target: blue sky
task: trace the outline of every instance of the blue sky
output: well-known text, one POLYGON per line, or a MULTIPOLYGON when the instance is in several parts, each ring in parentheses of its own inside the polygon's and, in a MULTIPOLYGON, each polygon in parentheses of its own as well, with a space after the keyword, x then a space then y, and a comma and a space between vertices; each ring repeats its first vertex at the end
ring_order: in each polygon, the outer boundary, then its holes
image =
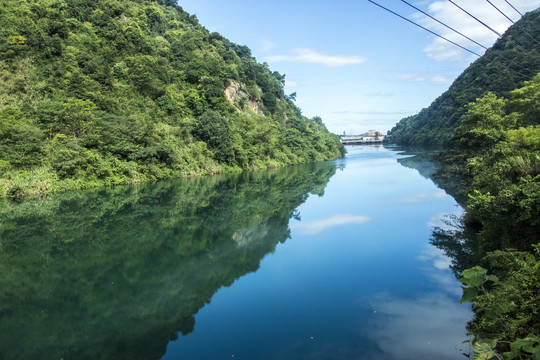
MULTIPOLYGON (((337 134, 348 133, 359 134, 373 128, 385 133, 404 117, 416 114, 443 93, 470 63, 477 57, 389 13, 366 0, 335 0, 331 1, 313 0, 275 0, 271 2, 247 0, 179 0, 178 4, 186 11, 197 16, 202 25, 210 31, 218 32, 237 44, 249 46, 258 62, 267 62, 271 69, 286 75, 286 93, 297 92, 297 103, 306 117, 321 116, 329 130, 337 134)), ((491 46, 497 38, 496 34, 470 17, 448 1, 407 0, 413 5, 487 47, 491 46)), ((480 54, 486 50, 450 31, 399 0, 377 0, 380 4, 480 54)), ((485 0, 453 0, 459 5, 501 34, 511 23, 485 0)), ((540 0, 508 0, 521 13, 540 7, 540 0)), ((521 16, 503 0, 489 0, 515 22, 521 16)))

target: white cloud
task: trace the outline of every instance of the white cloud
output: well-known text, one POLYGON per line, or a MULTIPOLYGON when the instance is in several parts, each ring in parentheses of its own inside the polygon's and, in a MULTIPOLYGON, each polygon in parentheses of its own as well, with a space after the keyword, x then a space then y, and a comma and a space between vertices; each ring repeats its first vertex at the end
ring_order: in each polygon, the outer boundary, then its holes
POLYGON ((447 84, 451 84, 453 81, 452 79, 444 76, 433 76, 429 78, 432 83, 443 85, 447 84))
POLYGON ((364 62, 366 59, 362 57, 354 55, 352 56, 338 56, 322 54, 314 50, 303 48, 303 49, 294 49, 294 55, 275 55, 266 57, 265 60, 269 62, 292 62, 311 63, 320 64, 331 67, 339 67, 357 64, 364 62))
MULTIPOLYGON (((448 85, 452 83, 452 79, 444 76, 438 75, 430 75, 419 73, 404 73, 400 74, 396 74, 391 77, 396 80, 414 83, 421 82, 429 83, 437 85, 448 85)), ((454 52, 459 53, 459 47, 458 50, 454 52)))
POLYGON ((338 226, 352 224, 363 224, 371 220, 371 218, 365 216, 357 215, 336 215, 329 218, 305 222, 294 223, 290 225, 293 228, 298 228, 302 230, 306 234, 315 234, 319 233, 328 228, 338 226))
MULTIPOLYGON (((428 7, 426 12, 435 18, 486 47, 490 47, 498 37, 494 32, 471 17, 448 1, 433 1, 428 7)), ((502 34, 512 23, 485 0, 454 0, 455 3, 496 31, 502 34)), ((429 57, 439 61, 473 59, 477 57, 440 38, 435 38, 424 50, 429 57)), ((424 26, 444 37, 464 47, 481 55, 486 50, 444 26, 418 13, 413 16, 424 26)), ((522 13, 540 7, 540 0, 513 0, 513 5, 522 13)), ((505 2, 498 1, 493 3, 505 14, 516 22, 521 16, 505 2)))
MULTIPOLYGON (((450 44, 444 40, 438 38, 433 40, 429 45, 425 47, 423 51, 431 58, 438 61, 455 60, 460 60, 470 56, 465 54, 463 50, 450 44)), ((483 52, 475 49, 478 54, 482 55, 483 52)))

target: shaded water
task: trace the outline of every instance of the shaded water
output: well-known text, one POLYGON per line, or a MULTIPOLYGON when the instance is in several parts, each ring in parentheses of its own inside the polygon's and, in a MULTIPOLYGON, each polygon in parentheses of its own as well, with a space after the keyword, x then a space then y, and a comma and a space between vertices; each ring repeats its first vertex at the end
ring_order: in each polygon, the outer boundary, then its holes
POLYGON ((0 223, 0 359, 402 359, 464 359, 465 324, 470 317, 468 306, 457 304, 461 291, 441 251, 428 244, 433 225, 440 225, 444 214, 461 212, 455 201, 425 177, 430 164, 382 147, 352 147, 344 160, 238 175, 191 179, 134 187, 125 187, 55 196, 44 200, 2 204, 0 223))

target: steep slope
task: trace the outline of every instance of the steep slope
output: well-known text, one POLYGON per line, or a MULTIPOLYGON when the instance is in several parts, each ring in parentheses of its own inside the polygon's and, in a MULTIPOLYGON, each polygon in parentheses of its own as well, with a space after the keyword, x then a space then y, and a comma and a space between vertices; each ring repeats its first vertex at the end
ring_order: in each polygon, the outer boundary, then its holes
POLYGON ((258 64, 247 47, 234 44, 217 33, 210 33, 192 17, 171 1, 65 0, 0 0, 0 198, 104 185, 152 181, 165 178, 251 169, 331 159, 342 156, 344 151, 337 136, 329 133, 320 118, 306 119, 283 90, 285 76, 269 70, 267 64, 258 64))
POLYGON ((488 92, 492 92, 499 96, 507 96, 510 91, 521 86, 524 82, 532 79, 540 70, 540 24, 540 9, 530 12, 508 29, 504 35, 480 58, 473 63, 457 78, 449 89, 439 97, 429 106, 416 115, 402 119, 389 133, 389 141, 400 144, 423 146, 428 145, 451 145, 455 129, 459 126, 461 117, 467 112, 466 105, 474 101, 488 92))

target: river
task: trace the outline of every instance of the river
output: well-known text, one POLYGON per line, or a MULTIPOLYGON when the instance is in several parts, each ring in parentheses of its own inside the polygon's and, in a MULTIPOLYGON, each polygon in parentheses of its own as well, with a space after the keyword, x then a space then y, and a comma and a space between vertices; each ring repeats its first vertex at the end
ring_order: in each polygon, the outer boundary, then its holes
POLYGON ((0 230, 0 359, 336 359, 410 360, 425 359, 465 359, 464 353, 470 353, 465 327, 472 315, 469 305, 458 304, 462 289, 449 268, 451 261, 429 242, 435 226, 443 227, 446 216, 463 211, 453 198, 429 179, 434 167, 421 156, 380 146, 349 147, 347 157, 330 162, 233 175, 215 176, 62 194, 40 199, 1 203, 0 230))

